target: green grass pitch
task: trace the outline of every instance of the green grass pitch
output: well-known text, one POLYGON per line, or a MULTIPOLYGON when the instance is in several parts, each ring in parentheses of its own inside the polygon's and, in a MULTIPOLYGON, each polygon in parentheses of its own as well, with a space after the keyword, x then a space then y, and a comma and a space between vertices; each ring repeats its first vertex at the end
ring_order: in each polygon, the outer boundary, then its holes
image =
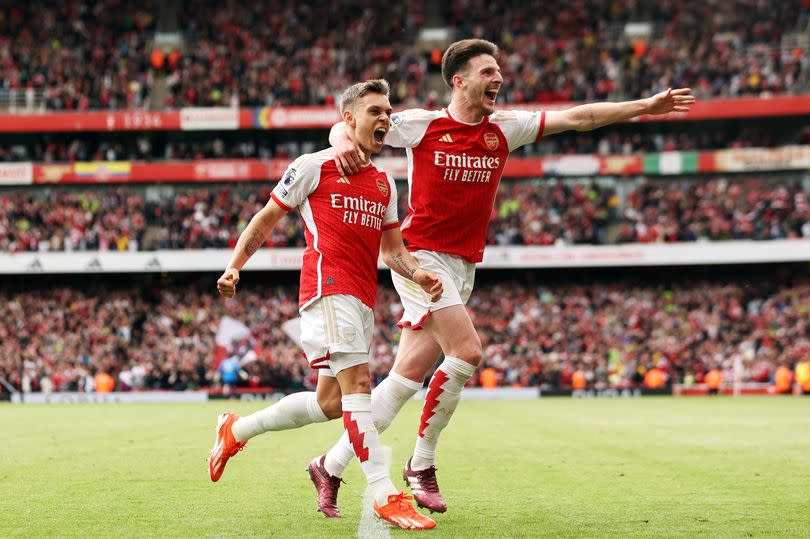
MULTIPOLYGON (((810 399, 753 397, 701 399, 656 398, 601 400, 542 399, 528 402, 462 402, 451 425, 442 433, 437 474, 449 507, 432 532, 391 531, 391 536, 438 537, 810 537, 810 399)), ((0 420, 5 437, 0 449, 0 536, 7 537, 232 537, 351 537, 357 534, 365 483, 356 463, 348 469, 339 499, 344 517, 327 520, 315 511, 314 491, 304 470, 309 458, 324 451, 342 431, 340 421, 259 436, 229 463, 222 480, 214 485, 207 477, 206 464, 217 413, 229 408, 243 415, 262 407, 262 403, 220 401, 201 405, 146 405, 0 406, 0 420)), ((412 401, 383 436, 383 442, 393 448, 392 478, 401 486, 401 466, 411 451, 420 407, 412 401)))

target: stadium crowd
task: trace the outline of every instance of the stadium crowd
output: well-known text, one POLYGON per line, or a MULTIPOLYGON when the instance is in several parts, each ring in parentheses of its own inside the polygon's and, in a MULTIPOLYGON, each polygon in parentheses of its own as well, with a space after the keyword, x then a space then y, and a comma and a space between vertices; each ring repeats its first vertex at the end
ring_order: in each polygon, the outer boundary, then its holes
POLYGON ((29 251, 113 250, 118 251, 138 250, 141 238, 147 225, 145 217, 145 202, 142 194, 132 189, 119 188, 78 192, 51 190, 36 193, 24 191, 0 192, 0 251, 14 252, 29 251))
POLYGON ((679 0, 657 3, 586 0, 560 5, 534 0, 520 4, 471 0, 444 3, 429 21, 424 0, 385 6, 365 0, 338 2, 211 3, 200 0, 182 0, 173 14, 153 0, 142 2, 132 16, 119 0, 76 0, 55 4, 37 1, 5 8, 0 19, 0 92, 31 89, 41 91, 47 107, 58 110, 199 106, 315 105, 335 103, 336 92, 357 80, 385 76, 392 84, 394 104, 436 105, 444 98, 428 83, 428 72, 437 71, 441 50, 425 50, 418 42, 419 31, 429 26, 450 28, 452 36, 489 38, 502 48, 501 63, 506 81, 500 100, 511 103, 596 100, 643 96, 670 87, 691 86, 698 97, 795 93, 808 85, 808 53, 791 36, 807 30, 809 8, 807 0, 785 0, 777 3, 736 0, 719 3, 679 0), (161 15, 178 21, 183 42, 178 48, 146 50, 161 15), (160 78, 169 90, 164 103, 149 103, 155 81, 160 78))
MULTIPOLYGON (((488 243, 492 245, 604 244, 746 239, 762 240, 798 238, 810 238, 810 190, 795 179, 727 179, 723 177, 703 180, 663 179, 636 184, 620 196, 618 182, 568 182, 549 180, 505 181, 499 189, 489 228, 488 243)), ((196 187, 164 186, 151 188, 122 187, 76 191, 60 189, 22 189, 0 192, 0 252, 42 251, 111 250, 123 251, 233 247, 240 232, 269 198, 271 186, 254 184, 196 187)), ((303 247, 305 230, 295 211, 284 218, 266 244, 270 247, 303 247)), ((407 215, 407 186, 400 184, 400 217, 407 215)))
POLYGON ((616 185, 602 186, 597 182, 572 184, 536 180, 506 183, 499 191, 488 234, 488 244, 523 245, 642 243, 685 241, 749 239, 760 240, 798 238, 810 238, 810 191, 799 183, 769 181, 765 179, 730 180, 723 177, 705 180, 655 180, 639 184, 622 199, 617 193, 616 185))
POLYGON ((197 44, 179 59, 169 78, 171 96, 165 104, 171 107, 233 105, 251 106, 335 104, 336 93, 359 79, 385 78, 392 84, 392 103, 426 103, 428 96, 424 79, 426 61, 413 46, 416 30, 422 26, 424 1, 393 4, 382 9, 379 4, 367 1, 331 2, 325 0, 303 3, 289 0, 267 4, 214 4, 200 0, 185 0, 181 5, 179 17, 185 39, 197 44))
POLYGON ((46 107, 53 110, 130 109, 142 108, 147 104, 152 82, 152 74, 149 67, 147 45, 153 36, 159 4, 154 0, 141 1, 133 10, 123 10, 123 0, 109 0, 97 1, 76 0, 67 2, 44 2, 6 3, 0 11, 0 97, 14 91, 32 90, 41 94, 46 107))
MULTIPOLYGON (((470 300, 469 310, 483 342, 483 364, 472 381, 472 385, 539 386, 549 389, 576 387, 576 376, 593 388, 633 388, 652 383, 644 377, 655 367, 664 382, 702 383, 707 372, 716 368, 731 378, 735 362, 743 364, 742 381, 769 382, 782 364, 790 368, 810 354, 810 279, 783 275, 778 279, 749 280, 745 285, 710 282, 683 282, 676 284, 625 282, 574 284, 529 285, 523 282, 480 283, 470 300)), ((215 294, 213 277, 188 284, 169 280, 142 288, 84 286, 20 292, 6 289, 0 292, 0 304, 6 314, 0 321, 0 375, 29 391, 72 391, 167 389, 180 390, 217 385, 219 379, 214 365, 215 339, 222 316, 230 316, 249 326, 258 359, 243 364, 239 385, 287 390, 312 387, 314 378, 296 345, 283 333, 282 323, 297 316, 296 286, 244 283, 236 301, 226 301, 215 294)), ((372 371, 377 382, 388 372, 395 357, 399 332, 395 325, 402 310, 394 290, 384 286, 379 290, 375 338, 372 350, 372 371)))
POLYGON ((444 8, 448 24, 460 34, 488 39, 499 44, 502 50, 501 63, 505 80, 505 99, 509 102, 548 102, 602 100, 612 96, 641 97, 673 87, 691 87, 698 98, 715 96, 769 95, 795 91, 805 84, 810 66, 806 52, 797 44, 791 46, 782 37, 806 31, 810 14, 810 5, 804 0, 791 0, 777 3, 736 0, 719 3, 682 0, 654 3, 605 0, 586 0, 561 6, 537 0, 507 5, 479 0, 448 4, 444 8))

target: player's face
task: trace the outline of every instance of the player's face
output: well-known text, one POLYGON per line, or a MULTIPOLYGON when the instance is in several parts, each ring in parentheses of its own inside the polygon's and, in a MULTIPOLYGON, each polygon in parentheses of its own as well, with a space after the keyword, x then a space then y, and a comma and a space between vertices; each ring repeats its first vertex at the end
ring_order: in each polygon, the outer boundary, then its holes
POLYGON ((463 81, 462 88, 466 102, 483 115, 489 115, 495 112, 495 102, 503 81, 498 63, 493 56, 484 54, 470 59, 466 72, 462 77, 463 81))
POLYGON ((381 151, 385 137, 390 127, 390 117, 392 110, 389 100, 385 95, 371 93, 363 97, 356 108, 355 115, 356 126, 355 130, 360 146, 371 155, 381 151))

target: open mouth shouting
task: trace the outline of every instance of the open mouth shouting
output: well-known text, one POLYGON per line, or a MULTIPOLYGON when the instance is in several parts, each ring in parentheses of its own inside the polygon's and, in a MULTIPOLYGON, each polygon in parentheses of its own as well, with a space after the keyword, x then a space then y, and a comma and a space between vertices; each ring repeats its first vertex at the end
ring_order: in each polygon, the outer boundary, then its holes
POLYGON ((374 130, 373 135, 374 142, 379 145, 382 145, 385 137, 387 133, 387 129, 383 127, 379 127, 374 130))
POLYGON ((490 106, 494 106, 499 92, 499 88, 489 88, 484 93, 484 100, 486 104, 490 106))

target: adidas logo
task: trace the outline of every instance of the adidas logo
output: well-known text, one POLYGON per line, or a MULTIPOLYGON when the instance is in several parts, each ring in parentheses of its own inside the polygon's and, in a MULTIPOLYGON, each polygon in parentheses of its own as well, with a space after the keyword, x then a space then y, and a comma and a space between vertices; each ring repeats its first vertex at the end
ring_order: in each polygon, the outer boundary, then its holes
POLYGON ((152 270, 153 271, 158 271, 162 270, 160 262, 156 256, 153 256, 151 260, 146 264, 145 269, 148 271, 152 270))
POLYGON ((85 270, 88 271, 98 271, 102 270, 102 266, 100 261, 97 257, 92 260, 85 266, 85 270))
POLYGON ((333 285, 335 284, 333 279, 331 276, 327 278, 326 283, 328 285, 333 285))
POLYGON ((340 179, 337 180, 337 183, 350 184, 349 180, 344 176, 341 176, 340 179))
POLYGON ((44 269, 42 264, 40 260, 37 258, 27 265, 25 269, 29 272, 42 272, 44 269))
POLYGON ((446 134, 444 135, 438 139, 440 142, 453 143, 453 140, 449 134, 446 134))

